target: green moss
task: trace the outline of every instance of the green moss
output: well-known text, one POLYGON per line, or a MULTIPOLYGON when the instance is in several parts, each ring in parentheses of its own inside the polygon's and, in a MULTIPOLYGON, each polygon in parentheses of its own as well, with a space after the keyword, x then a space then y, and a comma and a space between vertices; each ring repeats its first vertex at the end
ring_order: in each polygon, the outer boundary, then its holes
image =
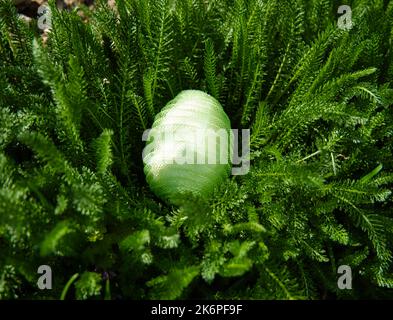
POLYGON ((392 49, 393 1, 351 1, 353 24, 352 30, 340 30, 337 26, 339 1, 313 0, 260 1, 256 0, 181 0, 117 1, 117 10, 110 9, 104 0, 98 1, 94 12, 87 11, 87 24, 76 12, 58 11, 51 1, 52 29, 43 45, 34 22, 28 27, 17 15, 9 0, 0 3, 0 298, 57 299, 65 292, 68 299, 131 298, 251 298, 255 299, 392 298, 392 210, 393 63, 392 49), (146 183, 142 161, 143 135, 163 106, 180 92, 188 89, 202 90, 217 98, 230 120, 233 129, 251 128, 251 170, 247 175, 230 177, 218 186, 210 198, 185 195, 177 206, 170 206, 157 198, 146 183), (54 273, 53 290, 40 291, 36 285, 39 265, 49 265, 54 273), (353 290, 338 290, 339 265, 352 266, 353 290))

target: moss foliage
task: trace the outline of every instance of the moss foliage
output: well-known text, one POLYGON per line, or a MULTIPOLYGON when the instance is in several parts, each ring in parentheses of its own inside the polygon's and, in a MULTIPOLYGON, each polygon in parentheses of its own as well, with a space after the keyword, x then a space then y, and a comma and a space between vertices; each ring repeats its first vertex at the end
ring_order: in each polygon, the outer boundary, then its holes
POLYGON ((393 298, 392 251, 393 216, 391 191, 393 184, 392 140, 393 132, 393 1, 371 0, 348 1, 352 9, 353 29, 343 30, 337 27, 339 1, 313 0, 116 0, 116 8, 108 7, 105 1, 97 1, 92 12, 84 8, 61 12, 50 2, 52 27, 44 44, 35 20, 28 25, 18 17, 11 1, 3 0, 0 7, 0 299, 57 299, 61 296, 70 299, 184 299, 188 298, 299 299, 326 299, 393 298), (235 129, 251 129, 251 170, 247 175, 230 177, 216 189, 211 199, 186 196, 179 206, 170 206, 157 199, 146 184, 141 156, 144 145, 141 135, 164 105, 184 89, 200 89, 218 98, 235 129), (339 265, 348 265, 352 268, 353 290, 340 290, 337 285, 339 265), (38 290, 39 265, 49 265, 53 272, 53 290, 38 290))

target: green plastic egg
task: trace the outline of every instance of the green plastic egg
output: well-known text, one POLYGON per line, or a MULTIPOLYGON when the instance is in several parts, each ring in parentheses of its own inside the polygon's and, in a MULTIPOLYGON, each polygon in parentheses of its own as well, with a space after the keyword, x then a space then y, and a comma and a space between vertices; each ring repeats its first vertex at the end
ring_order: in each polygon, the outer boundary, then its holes
POLYGON ((230 174, 233 146, 233 138, 230 121, 219 102, 211 96, 201 91, 193 90, 187 90, 181 92, 163 108, 161 112, 156 116, 151 130, 146 139, 147 143, 143 153, 144 170, 148 184, 153 192, 163 200, 173 204, 178 204, 182 195, 191 193, 198 196, 207 197, 213 192, 214 188, 230 174))

